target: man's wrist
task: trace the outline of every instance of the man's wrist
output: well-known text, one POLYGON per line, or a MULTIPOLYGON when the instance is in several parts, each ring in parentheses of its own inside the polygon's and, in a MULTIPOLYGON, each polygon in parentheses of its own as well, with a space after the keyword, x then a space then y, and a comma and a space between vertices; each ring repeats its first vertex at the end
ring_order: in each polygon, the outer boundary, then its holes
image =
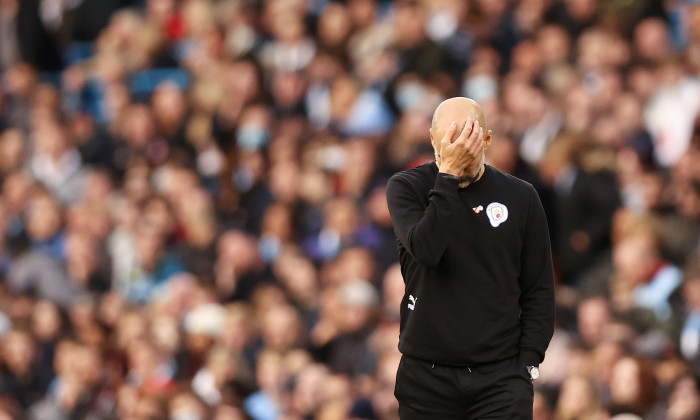
POLYGON ((448 175, 456 177, 459 177, 459 172, 460 174, 461 170, 450 168, 443 165, 441 165, 440 169, 439 167, 439 172, 448 175))
POLYGON ((539 367, 537 366, 526 366, 526 368, 530 376, 531 381, 533 381, 539 379, 540 375, 539 367))
POLYGON ((459 178, 450 174, 439 172, 437 175, 435 182, 434 189, 441 191, 458 191, 459 178))
POLYGON ((438 172, 440 173, 438 174, 447 179, 451 179, 454 180, 459 181, 459 177, 455 175, 449 173, 443 172, 438 172))
POLYGON ((539 366, 541 361, 541 357, 538 352, 528 348, 520 350, 519 359, 521 365, 528 366, 539 366))

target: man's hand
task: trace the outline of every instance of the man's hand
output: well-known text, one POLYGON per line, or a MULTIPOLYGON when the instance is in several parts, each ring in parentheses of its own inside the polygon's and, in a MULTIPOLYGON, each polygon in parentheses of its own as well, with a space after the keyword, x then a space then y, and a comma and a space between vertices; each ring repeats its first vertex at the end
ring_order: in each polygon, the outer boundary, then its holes
POLYGON ((474 160, 480 160, 484 142, 484 133, 478 121, 469 119, 466 123, 460 134, 454 142, 452 140, 456 130, 456 122, 453 121, 446 133, 441 141, 440 158, 441 156, 439 172, 447 173, 458 177, 462 175, 465 169, 469 167, 474 160))

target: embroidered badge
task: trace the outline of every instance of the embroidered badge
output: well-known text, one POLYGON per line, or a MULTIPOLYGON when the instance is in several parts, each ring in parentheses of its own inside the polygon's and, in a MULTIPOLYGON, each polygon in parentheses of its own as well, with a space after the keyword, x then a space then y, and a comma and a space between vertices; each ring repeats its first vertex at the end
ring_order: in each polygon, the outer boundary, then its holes
POLYGON ((482 210, 483 212, 483 206, 480 205, 471 209, 477 214, 479 214, 482 210))
POLYGON ((496 202, 492 202, 487 206, 486 211, 488 217, 490 222, 493 227, 498 227, 502 223, 506 221, 508 217, 508 210, 506 206, 500 203, 496 202))

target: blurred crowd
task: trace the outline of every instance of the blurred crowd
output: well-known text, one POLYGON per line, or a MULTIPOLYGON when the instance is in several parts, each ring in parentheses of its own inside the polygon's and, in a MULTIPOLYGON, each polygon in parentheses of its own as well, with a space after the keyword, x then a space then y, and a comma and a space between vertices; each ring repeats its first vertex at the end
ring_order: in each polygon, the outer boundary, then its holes
POLYGON ((557 277, 557 328, 535 387, 535 420, 698 420, 700 409, 700 2, 681 0, 0 0, 0 420, 271 420, 398 419, 393 390, 398 362, 399 307, 404 289, 384 186, 390 174, 434 159, 428 134, 433 110, 441 100, 462 94, 481 102, 494 137, 486 163, 533 183, 541 196, 550 226, 557 277))

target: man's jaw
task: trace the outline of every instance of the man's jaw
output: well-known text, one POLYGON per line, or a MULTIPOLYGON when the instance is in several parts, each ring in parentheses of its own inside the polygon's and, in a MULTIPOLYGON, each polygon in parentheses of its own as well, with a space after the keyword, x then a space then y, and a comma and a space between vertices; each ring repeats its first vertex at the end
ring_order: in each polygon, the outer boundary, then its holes
POLYGON ((463 188, 477 181, 482 173, 482 168, 484 168, 485 162, 485 150, 483 150, 481 159, 478 165, 474 171, 470 171, 459 177, 459 187, 463 188))
MULTIPOLYGON (((485 149, 482 153, 482 157, 480 162, 476 169, 470 173, 466 173, 458 177, 460 187, 464 187, 476 181, 481 173, 482 168, 485 164, 485 149)), ((440 157, 436 150, 434 150, 436 166, 440 169, 440 157)))
POLYGON ((481 173, 481 170, 483 166, 483 161, 480 166, 477 169, 475 173, 471 174, 466 174, 459 177, 459 186, 461 187, 465 187, 476 181, 481 173))

